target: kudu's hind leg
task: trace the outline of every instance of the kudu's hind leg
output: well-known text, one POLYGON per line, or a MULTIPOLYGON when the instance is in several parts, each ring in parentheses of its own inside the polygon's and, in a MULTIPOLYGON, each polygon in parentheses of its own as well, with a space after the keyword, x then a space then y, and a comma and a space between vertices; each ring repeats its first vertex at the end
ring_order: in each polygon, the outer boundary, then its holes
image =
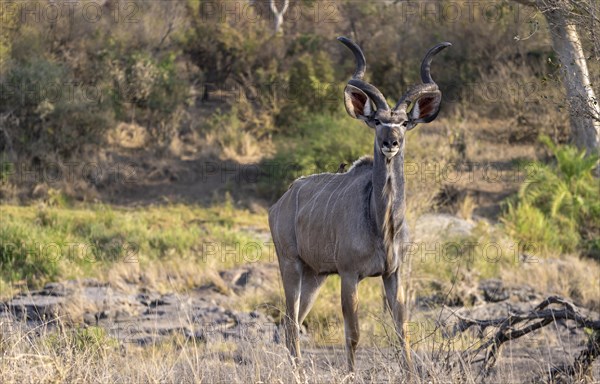
POLYGON ((327 275, 319 275, 305 265, 303 272, 302 277, 300 301, 298 321, 298 324, 301 325, 313 306, 321 286, 326 279, 327 275))
POLYGON ((280 267, 283 283, 286 302, 286 314, 283 320, 287 347, 293 357, 299 359, 301 356, 299 346, 299 333, 298 318, 301 289, 302 269, 302 264, 299 258, 295 260, 285 260, 279 259, 280 267))
POLYGON ((341 277, 341 283, 342 287, 341 291, 342 309, 344 320, 347 357, 348 366, 350 371, 354 371, 355 367, 355 352, 360 336, 358 320, 358 297, 357 293, 358 277, 345 275, 341 277))
POLYGON ((399 270, 391 275, 383 277, 385 292, 388 306, 394 321, 396 331, 402 347, 404 350, 406 361, 410 370, 412 370, 412 362, 410 352, 409 334, 405 330, 407 326, 406 312, 404 292, 403 288, 400 283, 399 270))

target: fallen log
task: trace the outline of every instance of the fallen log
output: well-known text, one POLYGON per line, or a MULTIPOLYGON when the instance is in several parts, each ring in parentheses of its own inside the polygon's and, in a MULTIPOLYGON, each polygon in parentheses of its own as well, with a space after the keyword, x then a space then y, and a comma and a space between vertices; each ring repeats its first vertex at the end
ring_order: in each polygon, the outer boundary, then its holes
POLYGON ((459 319, 454 329, 455 334, 462 333, 472 328, 477 329, 482 340, 478 347, 468 349, 462 352, 462 358, 470 364, 483 362, 480 374, 484 377, 488 376, 499 356, 502 345, 507 342, 513 341, 558 321, 569 321, 574 323, 575 328, 587 328, 590 332, 590 337, 585 349, 581 351, 572 363, 564 366, 553 368, 549 373, 549 377, 545 379, 554 382, 561 379, 570 380, 580 380, 589 375, 591 366, 600 354, 600 319, 594 320, 582 314, 580 309, 566 299, 556 296, 552 296, 547 298, 529 312, 523 313, 511 313, 504 317, 486 320, 468 318, 455 312, 452 314, 459 319), (485 337, 484 333, 487 328, 493 328, 497 330, 489 336, 485 337), (483 358, 478 356, 483 352, 483 358))

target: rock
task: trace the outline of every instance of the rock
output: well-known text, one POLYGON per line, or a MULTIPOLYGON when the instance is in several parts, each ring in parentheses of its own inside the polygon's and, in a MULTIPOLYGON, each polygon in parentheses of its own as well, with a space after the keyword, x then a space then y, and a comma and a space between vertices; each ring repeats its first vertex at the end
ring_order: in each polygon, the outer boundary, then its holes
POLYGON ((139 294, 136 298, 140 303, 148 307, 153 308, 158 307, 156 306, 166 305, 167 303, 161 298, 157 295, 152 296, 147 294, 139 294))
POLYGON ((475 226, 475 223, 447 214, 424 214, 418 218, 411 236, 411 241, 417 242, 437 240, 445 240, 455 238, 461 238, 469 236, 475 226))
POLYGON ((237 268, 220 272, 220 276, 230 289, 231 289, 238 294, 246 290, 253 290, 266 289, 270 288, 263 283, 268 282, 272 283, 278 281, 278 276, 279 272, 276 264, 262 264, 259 266, 251 265, 241 268, 237 268))
POLYGON ((110 283, 100 281, 94 278, 86 278, 79 280, 80 284, 85 287, 108 287, 110 283))
POLYGON ((94 314, 94 316, 96 319, 97 320, 109 319, 110 317, 110 311, 102 311, 94 314))
POLYGON ((506 300, 510 297, 509 293, 505 287, 502 281, 497 279, 490 279, 488 280, 484 280, 480 282, 479 287, 483 294, 485 301, 494 303, 506 300))
POLYGON ((518 302, 523 302, 527 303, 536 300, 542 300, 542 295, 537 292, 531 287, 526 285, 520 286, 506 286, 500 279, 488 279, 480 282, 479 289, 481 291, 486 302, 490 302, 492 303, 499 302, 511 299, 511 301, 518 302))
POLYGON ((198 330, 193 330, 185 328, 184 332, 184 336, 189 340, 202 341, 206 341, 204 336, 202 332, 198 330))
POLYGON ((147 310, 143 312, 143 315, 156 315, 161 316, 166 314, 166 311, 155 309, 157 308, 148 308, 147 310))
POLYGON ((469 307, 486 305, 490 303, 505 303, 515 305, 522 303, 530 303, 534 301, 542 299, 542 295, 529 286, 507 286, 501 279, 487 279, 479 282, 478 286, 474 286, 470 284, 458 284, 452 287, 449 285, 439 285, 435 287, 436 292, 427 296, 420 296, 416 297, 416 303, 420 308, 425 310, 439 307, 443 305, 454 307, 469 307))
POLYGON ((44 286, 43 290, 39 291, 38 294, 41 295, 53 296, 64 297, 73 294, 75 288, 66 286, 68 285, 58 283, 49 283, 44 286))
MULTIPOLYGON (((217 341, 222 340, 270 340, 273 334, 273 319, 259 311, 245 312, 229 309, 223 306, 230 298, 219 293, 212 293, 205 290, 194 290, 184 293, 170 293, 162 295, 157 292, 141 288, 135 293, 124 292, 124 288, 113 288, 108 284, 92 279, 47 284, 42 290, 30 292, 26 295, 18 295, 5 303, 0 303, 0 324, 7 323, 5 319, 13 318, 24 326, 32 328, 38 327, 43 322, 52 322, 60 318, 69 317, 69 311, 77 312, 80 324, 97 326, 105 328, 109 334, 124 343, 135 343, 141 345, 153 344, 173 335, 181 335, 187 340, 217 341)), ((260 268, 252 267, 226 271, 221 275, 227 277, 227 283, 240 289, 246 289, 250 286, 260 287, 266 274, 256 271, 260 268)))
POLYGON ((83 316, 83 320, 85 324, 90 325, 97 325, 97 319, 95 315, 91 313, 85 313, 83 316))
POLYGON ((246 286, 248 283, 251 271, 246 271, 246 272, 242 273, 239 278, 235 281, 235 285, 242 287, 246 286))
POLYGON ((121 308, 121 309, 116 310, 114 315, 114 319, 127 319, 133 316, 133 314, 129 311, 126 309, 121 308))
POLYGON ((534 290, 532 287, 526 286, 516 287, 511 290, 510 294, 517 299, 522 302, 529 302, 538 300, 538 301, 542 299, 542 295, 534 290))
POLYGON ((17 297, 7 303, 6 302, 7 310, 15 315, 16 318, 21 320, 40 321, 52 321, 58 319, 61 311, 61 307, 64 301, 64 297, 50 296, 33 292, 30 296, 17 297))

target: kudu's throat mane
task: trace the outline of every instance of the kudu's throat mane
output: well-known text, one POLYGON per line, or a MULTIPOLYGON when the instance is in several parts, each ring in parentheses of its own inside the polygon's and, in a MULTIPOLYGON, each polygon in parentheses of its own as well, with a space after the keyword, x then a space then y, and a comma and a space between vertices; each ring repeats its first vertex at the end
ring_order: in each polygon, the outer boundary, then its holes
POLYGON ((383 188, 381 197, 385 205, 382 230, 383 234, 384 248, 386 257, 385 264, 385 269, 386 273, 394 272, 391 269, 394 262, 394 240, 396 228, 400 223, 396 223, 394 219, 394 199, 397 192, 396 184, 397 180, 394 171, 394 163, 393 159, 385 159, 385 182, 383 188))

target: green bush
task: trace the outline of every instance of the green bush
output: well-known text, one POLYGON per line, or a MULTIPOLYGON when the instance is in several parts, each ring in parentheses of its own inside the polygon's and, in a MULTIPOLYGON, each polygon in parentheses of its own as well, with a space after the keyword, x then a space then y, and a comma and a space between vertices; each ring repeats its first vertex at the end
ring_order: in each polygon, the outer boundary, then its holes
POLYGON ((7 7, 2 6, 0 9, 0 20, 2 20, 3 26, 0 30, 0 75, 4 75, 10 56, 12 45, 13 32, 17 23, 17 13, 12 14, 8 11, 7 7))
POLYGON ((112 93, 113 108, 119 120, 128 121, 134 118, 142 125, 147 126, 153 138, 163 142, 172 138, 174 130, 173 126, 178 124, 177 118, 179 110, 185 106, 185 100, 188 95, 188 86, 178 74, 176 66, 177 53, 172 52, 162 56, 149 54, 145 52, 136 52, 129 54, 125 54, 116 49, 112 54, 116 56, 112 58, 110 74, 113 82, 112 93))
POLYGON ((7 75, 6 90, 3 96, 4 109, 13 112, 18 121, 18 126, 9 126, 5 128, 15 147, 17 153, 37 156, 42 159, 47 155, 57 153, 64 158, 69 158, 78 152, 83 145, 92 143, 96 144, 101 142, 102 135, 112 122, 113 116, 107 104, 90 94, 83 94, 82 88, 76 87, 78 83, 69 67, 41 57, 32 58, 13 66, 7 75), (70 83, 73 87, 69 88, 70 83))
POLYGON ((542 141, 554 156, 555 162, 551 164, 536 163, 530 180, 524 183, 515 199, 507 204, 507 208, 502 220, 511 235, 520 240, 533 243, 542 249, 561 252, 570 252, 579 251, 585 255, 600 259, 600 244, 598 240, 600 233, 600 193, 598 189, 598 180, 593 176, 593 172, 598 163, 598 155, 585 156, 585 152, 571 146, 557 146, 547 137, 542 137, 542 141))
POLYGON ((122 104, 127 103, 133 103, 138 107, 161 111, 166 114, 183 101, 186 95, 183 82, 177 76, 175 64, 176 55, 172 52, 160 61, 146 53, 136 52, 119 61, 113 70, 113 78, 121 94, 116 95, 116 101, 122 104))
POLYGON ((340 105, 341 94, 337 95, 334 79, 334 73, 332 63, 325 53, 321 52, 317 54, 307 53, 298 58, 293 64, 289 72, 288 93, 286 101, 276 119, 276 125, 281 127, 281 132, 287 135, 302 134, 304 126, 296 123, 311 115, 336 111, 340 105))
MULTIPOLYGON (((219 0, 200 6, 190 0, 188 7, 188 14, 191 28, 186 29, 179 37, 179 44, 190 59, 201 71, 200 80, 205 84, 222 88, 231 85, 230 81, 240 84, 244 84, 244 90, 257 85, 253 76, 267 69, 274 75, 279 72, 278 63, 272 50, 280 45, 278 40, 272 39, 268 28, 265 27, 265 21, 261 18, 254 20, 246 18, 227 17, 221 13, 212 11, 225 9, 229 6, 227 0, 219 0)), ((209 97, 207 88, 205 97, 209 97)))

